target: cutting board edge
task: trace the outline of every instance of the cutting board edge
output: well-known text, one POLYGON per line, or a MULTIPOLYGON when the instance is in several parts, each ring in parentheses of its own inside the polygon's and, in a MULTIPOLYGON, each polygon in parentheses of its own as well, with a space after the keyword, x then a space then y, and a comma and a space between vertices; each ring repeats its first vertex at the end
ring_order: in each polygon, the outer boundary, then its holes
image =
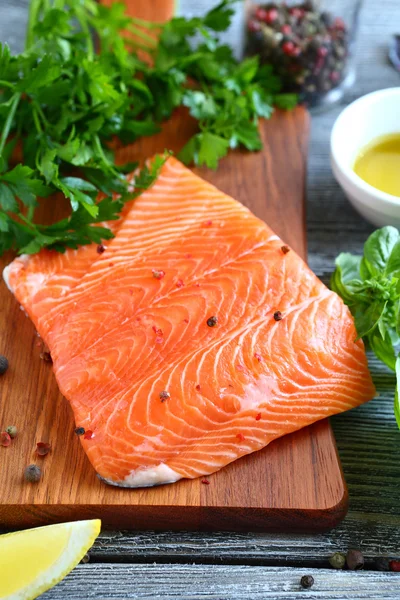
POLYGON ((209 507, 205 506, 179 507, 179 520, 176 519, 176 506, 153 506, 149 515, 148 506, 120 505, 102 505, 98 506, 69 504, 39 505, 0 505, 0 529, 4 531, 40 526, 56 523, 98 518, 102 519, 102 528, 107 530, 118 529, 166 531, 179 531, 184 530, 193 531, 278 532, 320 533, 328 531, 338 525, 346 515, 348 510, 348 493, 345 487, 343 496, 339 503, 329 508, 319 509, 277 509, 265 508, 209 507))

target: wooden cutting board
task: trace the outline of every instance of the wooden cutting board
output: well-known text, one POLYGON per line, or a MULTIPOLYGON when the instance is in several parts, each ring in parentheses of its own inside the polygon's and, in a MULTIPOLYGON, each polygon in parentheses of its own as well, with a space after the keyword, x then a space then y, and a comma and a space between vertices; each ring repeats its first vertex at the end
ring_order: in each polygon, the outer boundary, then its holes
MULTIPOLYGON (((72 413, 68 403, 59 393, 51 366, 40 359, 41 345, 30 320, 26 317, 5 285, 0 283, 0 352, 8 357, 11 367, 0 379, 0 428, 15 424, 20 432, 10 448, 0 447, 0 528, 24 527, 74 519, 101 517, 104 527, 166 529, 318 531, 331 528, 344 516, 347 506, 347 494, 330 425, 324 421, 276 441, 263 450, 239 460, 208 478, 210 485, 201 484, 201 479, 181 481, 175 484, 148 489, 128 490, 107 486, 97 478, 75 434, 72 413), (34 462, 43 468, 43 478, 39 484, 29 484, 23 481, 24 466, 34 462), (34 451, 38 441, 51 442, 53 451, 45 458, 36 457, 34 451)), ((222 161, 218 171, 195 169, 204 177, 248 206, 302 256, 306 256, 304 188, 309 118, 305 110, 299 108, 289 113, 277 112, 272 119, 260 126, 265 150, 254 154, 234 152, 222 161)), ((194 125, 184 113, 178 113, 166 127, 163 134, 119 152, 121 159, 147 156, 166 147, 180 148, 194 125)), ((57 203, 47 204, 46 218, 55 218, 57 203)), ((12 257, 6 257, 0 265, 4 266, 12 257)))

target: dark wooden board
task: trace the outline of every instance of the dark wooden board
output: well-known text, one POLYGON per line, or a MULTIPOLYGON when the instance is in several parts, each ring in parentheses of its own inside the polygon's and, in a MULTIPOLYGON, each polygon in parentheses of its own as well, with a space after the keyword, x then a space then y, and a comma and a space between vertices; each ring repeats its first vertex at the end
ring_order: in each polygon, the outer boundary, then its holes
MULTIPOLYGON (((20 527, 88 517, 101 517, 105 527, 166 529, 275 530, 322 530, 332 527, 345 515, 347 495, 330 426, 326 420, 278 440, 262 451, 238 460, 210 478, 210 485, 203 485, 199 479, 151 489, 131 490, 112 488, 99 481, 73 432, 74 426, 70 405, 59 393, 50 365, 40 359, 41 347, 32 325, 2 282, 0 290, 0 352, 8 356, 11 369, 0 380, 0 427, 15 423, 20 433, 10 448, 0 448, 0 527, 20 527), (32 462, 41 463, 44 477, 38 486, 25 483, 22 476, 24 466, 32 462), (50 441, 54 451, 43 460, 34 456, 36 441, 50 441)), ((304 193, 305 171, 309 118, 302 108, 290 113, 277 112, 271 120, 262 124, 263 151, 256 154, 233 152, 223 161, 217 172, 199 169, 200 174, 250 207, 256 214, 264 219, 303 257, 306 253, 304 193)), ((185 113, 178 113, 161 134, 133 147, 119 150, 121 159, 147 156, 166 147, 179 148, 193 125, 185 113)), ((47 218, 54 217, 54 203, 47 207, 47 218)))

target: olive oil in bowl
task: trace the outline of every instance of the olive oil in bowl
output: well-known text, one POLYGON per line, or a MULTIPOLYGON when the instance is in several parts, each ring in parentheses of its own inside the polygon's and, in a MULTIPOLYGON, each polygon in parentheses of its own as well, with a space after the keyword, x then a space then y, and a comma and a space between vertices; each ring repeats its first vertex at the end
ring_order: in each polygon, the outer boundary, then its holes
POLYGON ((368 184, 384 192, 400 198, 400 132, 394 134, 386 135, 376 138, 360 151, 356 159, 353 168, 355 173, 368 184))

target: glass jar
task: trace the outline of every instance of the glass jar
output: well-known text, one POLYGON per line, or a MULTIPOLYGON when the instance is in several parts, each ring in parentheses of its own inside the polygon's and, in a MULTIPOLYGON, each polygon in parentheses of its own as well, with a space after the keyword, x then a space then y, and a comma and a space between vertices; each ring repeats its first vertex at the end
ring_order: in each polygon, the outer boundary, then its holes
POLYGON ((248 55, 259 54, 262 63, 273 64, 276 72, 283 82, 284 91, 298 93, 302 102, 312 109, 319 110, 329 106, 341 99, 344 93, 355 81, 354 54, 354 44, 358 23, 358 16, 363 0, 315 0, 298 2, 271 2, 251 5, 248 13, 246 51, 248 55))

